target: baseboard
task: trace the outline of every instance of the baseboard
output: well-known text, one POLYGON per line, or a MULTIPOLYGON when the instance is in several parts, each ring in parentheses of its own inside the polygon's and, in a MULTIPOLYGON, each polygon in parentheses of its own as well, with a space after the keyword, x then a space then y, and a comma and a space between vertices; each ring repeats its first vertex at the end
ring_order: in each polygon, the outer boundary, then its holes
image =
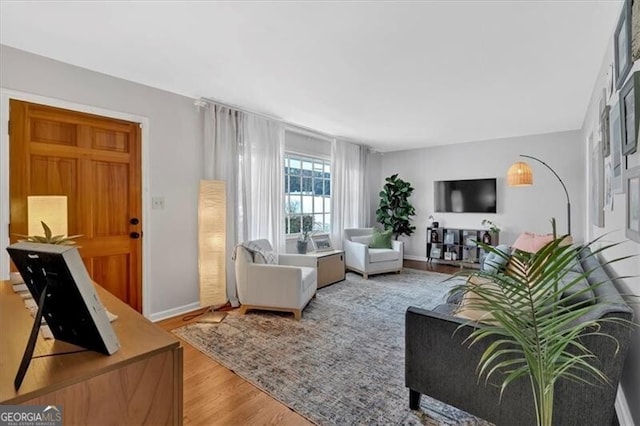
POLYGON ((619 385, 616 396, 615 405, 616 412, 619 422, 620 426, 630 426, 634 424, 627 400, 623 391, 619 385))
POLYGON ((150 321, 155 322, 176 316, 196 310, 202 307, 199 302, 194 302, 189 304, 152 314, 148 317, 150 321))
POLYGON ((412 255, 404 255, 403 259, 405 260, 409 260, 426 262, 429 260, 425 257, 412 255))

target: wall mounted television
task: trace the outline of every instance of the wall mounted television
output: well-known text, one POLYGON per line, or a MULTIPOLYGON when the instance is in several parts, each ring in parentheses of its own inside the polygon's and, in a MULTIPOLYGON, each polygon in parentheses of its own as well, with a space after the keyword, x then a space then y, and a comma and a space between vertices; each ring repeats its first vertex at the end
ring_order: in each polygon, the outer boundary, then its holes
POLYGON ((472 213, 497 213, 497 201, 496 178, 489 178, 485 179, 454 180, 446 181, 434 181, 434 198, 435 212, 472 213))

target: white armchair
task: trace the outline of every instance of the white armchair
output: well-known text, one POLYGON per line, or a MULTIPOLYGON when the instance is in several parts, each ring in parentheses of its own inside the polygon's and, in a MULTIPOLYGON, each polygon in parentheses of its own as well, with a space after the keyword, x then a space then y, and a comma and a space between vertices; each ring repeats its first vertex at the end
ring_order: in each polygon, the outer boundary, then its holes
POLYGON ((244 315, 249 310, 254 309, 292 312, 296 321, 301 318, 303 309, 315 295, 317 288, 317 279, 316 258, 308 256, 293 254, 278 254, 274 252, 268 240, 261 239, 245 242, 235 248, 235 266, 237 290, 241 308, 240 313, 244 315))
POLYGON ((361 273, 364 279, 368 279, 368 275, 390 272, 394 272, 401 273, 403 265, 403 242, 399 241, 392 241, 392 249, 368 248, 372 238, 374 228, 352 228, 344 230, 344 237, 343 246, 345 253, 345 261, 346 269, 361 273))

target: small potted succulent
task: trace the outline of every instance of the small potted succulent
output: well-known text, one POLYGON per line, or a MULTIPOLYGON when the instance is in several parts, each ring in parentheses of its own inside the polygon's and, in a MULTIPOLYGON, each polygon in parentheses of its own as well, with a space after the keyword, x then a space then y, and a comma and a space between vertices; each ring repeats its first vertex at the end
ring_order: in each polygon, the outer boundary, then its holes
POLYGON ((36 235, 32 235, 34 236, 16 234, 16 236, 24 238, 25 239, 20 241, 39 243, 45 244, 68 245, 73 245, 77 243, 73 240, 78 238, 83 235, 72 235, 74 236, 58 235, 54 236, 50 228, 45 222, 41 221, 42 226, 44 230, 44 236, 36 235))

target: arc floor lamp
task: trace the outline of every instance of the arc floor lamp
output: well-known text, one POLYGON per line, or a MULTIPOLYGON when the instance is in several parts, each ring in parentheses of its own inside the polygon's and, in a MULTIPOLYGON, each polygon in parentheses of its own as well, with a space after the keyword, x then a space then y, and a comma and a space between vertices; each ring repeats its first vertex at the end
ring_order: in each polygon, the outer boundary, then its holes
MULTIPOLYGON (((533 172, 529 165, 525 162, 520 161, 515 163, 508 169, 507 180, 509 186, 528 186, 533 185, 533 172)), ((566 187, 563 181, 557 173, 547 164, 543 161, 535 157, 521 154, 520 157, 530 158, 542 164, 550 170, 561 184, 566 196, 567 202, 567 218, 568 234, 571 235, 571 209, 570 198, 566 187)))

